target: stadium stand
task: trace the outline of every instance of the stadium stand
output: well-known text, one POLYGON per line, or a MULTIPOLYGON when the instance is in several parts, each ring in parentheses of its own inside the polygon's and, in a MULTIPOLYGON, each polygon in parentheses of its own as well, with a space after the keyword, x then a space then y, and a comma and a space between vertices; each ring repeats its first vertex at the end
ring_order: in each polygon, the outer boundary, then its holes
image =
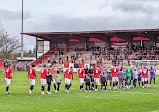
POLYGON ((37 68, 38 67, 42 67, 44 64, 49 65, 54 65, 57 67, 63 66, 64 68, 69 67, 69 64, 76 66, 76 68, 81 67, 81 65, 86 64, 90 65, 91 64, 97 65, 102 64, 110 64, 108 63, 121 65, 132 62, 130 61, 133 60, 159 60, 159 43, 158 39, 159 31, 158 29, 148 29, 146 30, 137 30, 109 31, 105 31, 83 32, 58 32, 48 33, 50 32, 44 33, 25 33, 23 34, 33 36, 37 38, 37 60, 30 63, 28 64, 35 64, 37 68))

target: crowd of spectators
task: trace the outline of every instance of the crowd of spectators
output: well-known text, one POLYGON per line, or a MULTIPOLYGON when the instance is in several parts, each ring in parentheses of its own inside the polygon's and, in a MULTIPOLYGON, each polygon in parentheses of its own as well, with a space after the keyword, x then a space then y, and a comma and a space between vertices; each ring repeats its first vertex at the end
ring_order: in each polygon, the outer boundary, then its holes
MULTIPOLYGON (((52 57, 46 58, 48 59, 48 63, 53 64, 51 65, 58 63, 64 63, 65 59, 66 61, 70 61, 73 63, 79 62, 79 61, 83 62, 89 60, 94 61, 94 60, 98 63, 102 63, 102 61, 109 60, 113 60, 111 61, 115 62, 119 60, 154 60, 158 60, 159 58, 159 48, 151 44, 152 45, 147 45, 147 47, 144 43, 142 46, 139 44, 138 44, 130 46, 128 44, 125 48, 119 47, 114 48, 110 46, 108 48, 104 46, 103 47, 97 46, 92 46, 90 47, 86 46, 86 49, 84 46, 80 46, 78 49, 77 47, 75 48, 73 47, 67 50, 67 53, 69 53, 69 55, 65 54, 66 53, 64 49, 60 50, 58 51, 60 52, 54 52, 52 57)), ((42 58, 41 61, 40 63, 42 63, 42 58)))
POLYGON ((28 71, 29 68, 28 63, 30 62, 15 62, 17 63, 13 63, 12 66, 14 71, 28 71))
POLYGON ((152 45, 146 45, 142 44, 144 45, 138 44, 137 45, 133 45, 132 44, 131 49, 128 50, 134 50, 134 52, 136 52, 142 50, 159 50, 159 48, 151 44, 152 45))

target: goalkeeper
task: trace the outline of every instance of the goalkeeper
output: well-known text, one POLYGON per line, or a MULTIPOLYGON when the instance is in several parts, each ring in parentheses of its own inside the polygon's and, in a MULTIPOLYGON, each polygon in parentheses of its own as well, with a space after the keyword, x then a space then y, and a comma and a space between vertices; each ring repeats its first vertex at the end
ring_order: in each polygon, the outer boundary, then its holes
POLYGON ((106 85, 107 86, 108 79, 110 82, 110 87, 107 89, 111 89, 112 79, 111 69, 112 69, 110 65, 109 63, 109 65, 106 69, 106 76, 107 80, 106 85))
POLYGON ((130 89, 130 83, 132 71, 132 69, 129 64, 127 68, 126 67, 126 71, 125 75, 126 73, 127 85, 127 89, 130 89))

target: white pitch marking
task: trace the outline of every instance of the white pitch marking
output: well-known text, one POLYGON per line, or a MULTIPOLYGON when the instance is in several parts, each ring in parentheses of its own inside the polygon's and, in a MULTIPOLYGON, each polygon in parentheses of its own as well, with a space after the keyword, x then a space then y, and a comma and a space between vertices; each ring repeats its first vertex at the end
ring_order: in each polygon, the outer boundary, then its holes
POLYGON ((137 92, 130 92, 118 91, 111 91, 114 92, 118 92, 129 93, 133 93, 137 94, 135 93, 142 94, 156 94, 154 93, 149 93, 137 92))
MULTIPOLYGON (((25 86, 19 85, 12 85, 10 86, 21 87, 29 87, 31 86, 27 86, 23 85, 25 86)), ((0 85, 1 86, 7 86, 5 85, 0 85)))
POLYGON ((150 111, 153 112, 159 112, 159 110, 155 110, 157 111, 150 111))

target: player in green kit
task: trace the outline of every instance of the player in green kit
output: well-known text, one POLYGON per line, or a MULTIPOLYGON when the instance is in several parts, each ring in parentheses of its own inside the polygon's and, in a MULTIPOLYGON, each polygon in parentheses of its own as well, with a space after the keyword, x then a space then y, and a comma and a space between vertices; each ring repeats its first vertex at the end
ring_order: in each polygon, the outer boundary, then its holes
POLYGON ((126 73, 127 85, 127 89, 130 89, 130 83, 132 71, 132 69, 129 64, 127 68, 126 67, 126 71, 125 75, 126 73))

